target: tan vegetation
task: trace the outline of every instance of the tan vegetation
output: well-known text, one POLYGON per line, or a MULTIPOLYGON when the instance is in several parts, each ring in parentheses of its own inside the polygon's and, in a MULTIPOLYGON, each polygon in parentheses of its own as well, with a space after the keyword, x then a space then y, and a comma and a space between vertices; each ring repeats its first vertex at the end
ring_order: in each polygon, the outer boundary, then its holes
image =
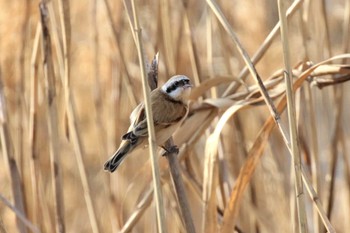
POLYGON ((164 227, 167 232, 193 232, 192 223, 197 232, 350 232, 350 227, 350 124, 349 91, 350 67, 349 62, 350 0, 314 1, 305 0, 285 1, 258 0, 214 1, 135 1, 136 11, 132 9, 132 1, 9 1, 0 0, 0 136, 1 140, 0 171, 0 232, 157 232, 157 204, 153 197, 154 190, 162 192, 164 209, 164 227), (140 60, 150 61, 159 52, 158 78, 160 86, 173 74, 184 74, 191 78, 195 86, 191 96, 189 117, 173 137, 180 150, 177 163, 174 156, 161 157, 162 150, 158 149, 159 176, 161 187, 153 187, 149 149, 138 150, 127 158, 114 174, 103 172, 103 164, 119 145, 121 135, 128 129, 130 112, 143 99, 140 60), (143 56, 141 60, 136 47, 143 44, 143 56), (289 90, 284 76, 293 80, 289 90), (134 31, 137 20, 142 31, 134 31), (281 18, 285 23, 279 24, 279 10, 281 18), (278 3, 284 3, 278 10, 278 3))

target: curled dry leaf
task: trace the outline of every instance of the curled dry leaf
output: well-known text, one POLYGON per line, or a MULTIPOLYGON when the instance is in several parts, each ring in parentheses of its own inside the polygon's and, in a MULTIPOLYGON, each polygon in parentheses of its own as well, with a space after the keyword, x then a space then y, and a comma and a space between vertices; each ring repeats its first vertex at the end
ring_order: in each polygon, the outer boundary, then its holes
POLYGON ((230 83, 237 80, 234 80, 236 79, 225 77, 213 77, 215 78, 208 79, 204 81, 198 86, 197 86, 192 90, 190 98, 192 100, 196 100, 212 87, 216 87, 222 84, 225 84, 230 83))

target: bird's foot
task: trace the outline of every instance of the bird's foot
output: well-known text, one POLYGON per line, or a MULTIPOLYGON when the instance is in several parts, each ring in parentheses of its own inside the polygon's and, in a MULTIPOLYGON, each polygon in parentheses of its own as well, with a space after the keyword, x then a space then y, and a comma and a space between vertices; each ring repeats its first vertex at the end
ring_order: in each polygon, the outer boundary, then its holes
POLYGON ((161 155, 164 156, 168 154, 173 153, 177 154, 179 153, 179 149, 177 145, 175 145, 168 147, 163 146, 161 147, 165 150, 163 154, 161 155))

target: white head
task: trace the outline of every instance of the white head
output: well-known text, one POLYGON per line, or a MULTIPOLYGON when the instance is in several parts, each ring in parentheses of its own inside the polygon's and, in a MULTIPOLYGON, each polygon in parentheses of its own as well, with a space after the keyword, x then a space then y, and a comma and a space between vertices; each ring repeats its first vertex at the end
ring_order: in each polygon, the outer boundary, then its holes
POLYGON ((177 75, 172 77, 162 86, 161 90, 175 100, 177 100, 181 101, 185 100, 189 97, 192 86, 191 82, 189 78, 183 75, 177 75))

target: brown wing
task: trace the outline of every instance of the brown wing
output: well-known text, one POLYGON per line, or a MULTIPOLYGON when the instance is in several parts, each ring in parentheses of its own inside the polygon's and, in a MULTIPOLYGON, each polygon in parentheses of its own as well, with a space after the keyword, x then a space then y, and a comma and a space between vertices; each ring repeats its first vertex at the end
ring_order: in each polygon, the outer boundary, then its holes
MULTIPOLYGON (((156 131, 160 130, 160 129, 169 127, 169 126, 181 121, 186 115, 188 110, 187 105, 183 104, 182 102, 171 100, 167 95, 162 92, 156 90, 151 92, 151 98, 153 118, 156 129, 156 131), (155 109, 162 111, 162 114, 155 114, 155 109)), ((127 134, 122 137, 125 140, 133 140, 140 136, 148 136, 147 122, 144 105, 142 102, 133 112, 130 117, 132 122, 127 134)))
MULTIPOLYGON (((130 116, 130 128, 132 128, 133 128, 143 120, 144 120, 146 116, 145 112, 144 103, 142 102, 134 109, 130 116)), ((130 131, 132 129, 129 129, 129 130, 130 131)))
POLYGON ((155 108, 162 110, 162 114, 154 114, 153 116, 155 125, 156 124, 171 124, 179 121, 186 115, 187 111, 187 105, 179 101, 176 101, 169 98, 165 93, 161 92, 157 92, 151 97, 155 98, 152 101, 152 106, 153 114, 155 108))

